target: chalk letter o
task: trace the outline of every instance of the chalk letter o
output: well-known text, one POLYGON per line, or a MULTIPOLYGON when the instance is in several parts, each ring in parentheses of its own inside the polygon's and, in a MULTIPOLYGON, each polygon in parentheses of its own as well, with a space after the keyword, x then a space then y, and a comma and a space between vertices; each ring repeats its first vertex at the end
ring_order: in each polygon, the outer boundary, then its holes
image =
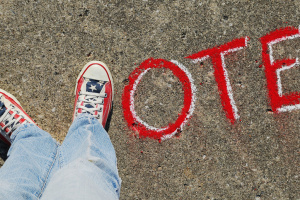
POLYGON ((188 71, 184 66, 176 61, 167 61, 163 59, 156 59, 150 58, 141 63, 141 65, 132 72, 129 77, 129 83, 125 86, 122 98, 123 109, 124 117, 128 125, 132 130, 137 131, 140 137, 148 137, 154 139, 162 140, 173 137, 179 130, 180 132, 187 121, 191 116, 194 110, 195 93, 196 89, 193 83, 193 80, 190 73, 188 71), (143 76, 152 68, 166 68, 172 71, 175 76, 179 79, 182 84, 184 92, 184 105, 179 116, 175 122, 169 124, 167 127, 157 128, 149 125, 145 122, 140 119, 136 114, 134 106, 134 94, 143 76))

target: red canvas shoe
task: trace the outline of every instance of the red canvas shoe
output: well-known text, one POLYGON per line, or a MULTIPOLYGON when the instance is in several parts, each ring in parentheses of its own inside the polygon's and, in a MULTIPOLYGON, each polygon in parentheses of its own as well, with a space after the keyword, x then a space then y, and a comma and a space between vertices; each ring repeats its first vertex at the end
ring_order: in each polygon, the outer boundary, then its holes
POLYGON ((112 107, 113 95, 113 82, 111 74, 107 66, 103 63, 99 61, 93 61, 86 64, 78 76, 76 85, 75 90, 75 103, 74 107, 73 120, 81 113, 88 113, 92 115, 105 127, 107 119, 112 107))
POLYGON ((3 90, 0 89, 0 137, 3 141, 9 145, 11 144, 10 135, 14 132, 12 131, 16 130, 21 124, 30 123, 36 124, 22 108, 18 100, 12 95, 3 90))

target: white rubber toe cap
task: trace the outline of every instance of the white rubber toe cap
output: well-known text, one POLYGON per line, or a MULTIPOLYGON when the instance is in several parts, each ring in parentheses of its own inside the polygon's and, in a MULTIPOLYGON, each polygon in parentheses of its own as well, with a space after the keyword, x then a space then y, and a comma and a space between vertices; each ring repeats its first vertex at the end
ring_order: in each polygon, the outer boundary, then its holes
POLYGON ((109 76, 106 71, 105 68, 99 67, 99 65, 97 64, 93 64, 95 65, 90 66, 86 71, 83 76, 85 78, 92 79, 96 80, 109 81, 109 77, 107 76, 109 76))

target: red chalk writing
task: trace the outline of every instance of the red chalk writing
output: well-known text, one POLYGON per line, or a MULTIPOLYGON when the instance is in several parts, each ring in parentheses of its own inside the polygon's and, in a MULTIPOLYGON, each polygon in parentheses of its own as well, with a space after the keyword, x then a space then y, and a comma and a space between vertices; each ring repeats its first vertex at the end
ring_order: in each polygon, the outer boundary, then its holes
POLYGON ((156 59, 150 58, 144 62, 130 74, 129 79, 129 84, 125 86, 122 98, 123 110, 124 116, 126 120, 129 127, 133 130, 138 132, 140 137, 149 137, 155 139, 161 140, 169 138, 175 135, 176 133, 181 131, 188 118, 192 115, 194 108, 194 102, 195 98, 194 94, 195 86, 193 85, 193 81, 190 74, 185 67, 176 61, 167 61, 163 59, 156 59), (134 94, 136 90, 137 86, 140 82, 143 76, 152 68, 165 68, 171 70, 175 76, 179 79, 183 86, 184 94, 184 105, 176 121, 170 124, 166 127, 159 128, 153 127, 149 125, 145 122, 140 119, 136 114, 134 107, 134 94))
MULTIPOLYGON (((181 131, 183 127, 191 116, 194 110, 195 93, 196 89, 193 83, 192 76, 184 66, 176 61, 167 61, 163 59, 156 59, 150 58, 145 61, 129 75, 129 84, 125 86, 122 98, 123 109, 124 117, 128 125, 132 130, 137 131, 140 137, 148 137, 160 140, 172 137, 179 131, 181 131), (138 117, 134 109, 134 95, 137 86, 145 73, 153 68, 166 68, 172 71, 175 76, 180 80, 183 86, 184 94, 184 105, 179 116, 175 122, 166 127, 159 128, 153 127, 149 125, 138 117)), ((285 40, 292 39, 300 37, 299 29, 292 27, 286 27, 271 32, 260 38, 262 46, 262 54, 263 64, 265 68, 265 72, 271 108, 275 112, 281 112, 290 111, 296 109, 300 109, 300 92, 295 92, 288 94, 283 94, 282 90, 280 74, 282 71, 287 70, 299 64, 298 58, 292 59, 274 60, 272 53, 272 45, 285 40)), ((196 62, 206 59, 210 57, 214 67, 214 75, 217 83, 222 105, 228 119, 233 123, 240 117, 233 97, 233 93, 225 63, 225 56, 230 53, 237 51, 247 46, 248 37, 235 39, 225 44, 219 46, 204 50, 186 57, 196 62)))
POLYGON ((274 112, 282 112, 300 108, 300 96, 299 92, 294 92, 289 94, 283 95, 281 83, 280 72, 287 70, 299 64, 298 58, 294 59, 287 59, 274 61, 272 53, 272 45, 282 41, 295 38, 300 37, 299 30, 293 27, 286 27, 288 28, 279 29, 269 33, 261 38, 262 48, 262 55, 263 63, 265 67, 265 72, 271 107, 274 112))
POLYGON ((220 46, 198 52, 198 53, 191 55, 185 58, 193 59, 196 62, 201 61, 210 57, 211 57, 215 72, 214 70, 215 79, 217 83, 219 91, 220 96, 222 101, 222 105, 227 117, 232 123, 239 118, 238 111, 233 95, 232 89, 229 78, 228 73, 226 69, 225 60, 224 56, 232 52, 237 51, 241 49, 246 46, 247 46, 247 42, 248 38, 246 37, 244 38, 236 39, 230 42, 220 46))

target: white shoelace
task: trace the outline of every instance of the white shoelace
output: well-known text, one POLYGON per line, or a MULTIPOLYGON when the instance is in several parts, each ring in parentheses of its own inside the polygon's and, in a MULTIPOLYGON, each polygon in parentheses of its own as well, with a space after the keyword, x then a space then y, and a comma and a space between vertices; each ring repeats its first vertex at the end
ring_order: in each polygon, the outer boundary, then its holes
POLYGON ((78 101, 78 105, 77 107, 78 109, 82 109, 82 113, 89 113, 93 115, 97 118, 100 118, 100 112, 102 112, 102 107, 104 103, 104 98, 108 97, 106 93, 103 94, 99 93, 84 92, 80 92, 79 95, 78 101), (88 104, 92 106, 91 108, 84 107, 88 104), (96 115, 94 114, 96 110, 99 113, 96 115), (84 101, 83 105, 80 104, 84 101), (100 106, 97 106, 98 105, 100 106))
MULTIPOLYGON (((4 123, 5 125, 4 127, 0 126, 1 129, 6 130, 4 129, 9 128, 11 129, 7 132, 5 133, 8 135, 15 130, 21 125, 21 123, 18 123, 20 120, 24 118, 23 116, 19 115, 19 117, 17 119, 13 117, 17 114, 20 114, 13 110, 14 113, 12 114, 8 113, 13 109, 10 108, 6 110, 0 118, 0 121, 4 123), (8 122, 6 125, 5 122, 8 122)), ((28 122, 25 120, 22 124, 23 124, 28 122)))

